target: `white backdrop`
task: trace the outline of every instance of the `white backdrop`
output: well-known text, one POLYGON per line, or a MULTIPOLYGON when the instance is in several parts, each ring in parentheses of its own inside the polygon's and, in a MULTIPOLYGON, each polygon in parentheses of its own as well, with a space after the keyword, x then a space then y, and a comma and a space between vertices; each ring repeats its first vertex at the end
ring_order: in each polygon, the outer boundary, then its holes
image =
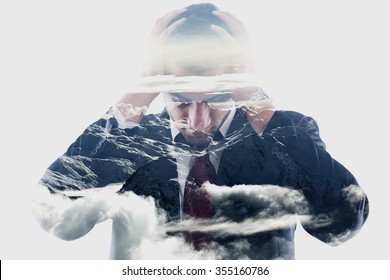
MULTIPOLYGON (((120 97, 128 90, 141 71, 146 41, 156 19, 167 12, 200 1, 157 1, 93 0, 44 1, 11 0, 0 2, 0 95, 2 109, 1 156, 2 180, 0 200, 0 259, 107 259, 109 251, 111 231, 109 222, 98 225, 86 237, 70 242, 60 240, 44 232, 32 217, 30 209, 30 193, 45 170, 76 138, 91 123, 96 120, 120 97)), ((259 78, 262 87, 273 99, 278 108, 295 110, 314 117, 320 125, 321 135, 333 157, 342 163, 355 175, 369 197, 371 211, 367 223, 358 235, 340 247, 332 248, 311 237, 298 227, 296 241, 296 259, 390 259, 390 242, 387 237, 390 224, 386 202, 390 194, 388 183, 389 152, 388 107, 390 55, 388 6, 386 0, 337 0, 319 1, 307 0, 253 1, 245 0, 235 1, 219 0, 213 2, 222 9, 233 13, 246 24, 255 48, 259 78)))

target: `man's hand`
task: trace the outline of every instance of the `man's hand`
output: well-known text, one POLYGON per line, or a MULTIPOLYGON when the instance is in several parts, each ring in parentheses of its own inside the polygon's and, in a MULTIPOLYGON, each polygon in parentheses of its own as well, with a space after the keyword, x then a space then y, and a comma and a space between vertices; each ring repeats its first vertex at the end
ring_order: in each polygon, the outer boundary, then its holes
MULTIPOLYGON (((232 36, 224 29, 218 26, 214 25, 210 27, 213 31, 226 41, 226 44, 233 45, 237 50, 235 58, 233 61, 233 69, 235 73, 246 73, 253 72, 255 67, 253 51, 250 46, 249 38, 245 26, 241 21, 228 12, 217 10, 212 13, 217 16, 229 27, 233 34, 232 36)), ((235 90, 230 94, 236 105, 236 106, 245 110, 248 119, 255 132, 261 134, 265 129, 268 123, 274 114, 275 108, 272 104, 269 99, 258 98, 250 98, 251 95, 259 90, 257 87, 249 87, 235 90)))
POLYGON ((245 25, 241 21, 231 14, 227 12, 219 10, 214 10, 213 14, 218 17, 232 30, 233 36, 229 34, 226 30, 220 27, 215 25, 211 25, 211 29, 230 45, 236 46, 237 54, 233 62, 233 69, 235 73, 240 73, 253 72, 255 67, 254 66, 254 57, 253 52, 250 46, 249 37, 246 30, 245 25))
MULTIPOLYGON (((163 62, 164 45, 166 41, 172 33, 185 19, 183 18, 174 22, 169 27, 168 24, 172 18, 186 10, 184 9, 171 11, 157 20, 151 34, 150 41, 150 53, 142 75, 144 77, 160 75, 164 75, 164 60, 163 62)), ((160 94, 160 92, 146 93, 139 92, 141 93, 129 93, 125 95, 116 103, 116 107, 120 110, 125 120, 130 122, 139 123, 147 109, 155 98, 160 94)))
POLYGON ((176 21, 169 26, 168 27, 168 23, 176 16, 185 11, 185 8, 180 10, 175 10, 168 13, 162 17, 157 20, 151 34, 150 41, 150 52, 146 67, 144 68, 143 76, 147 76, 164 75, 164 61, 163 59, 164 45, 169 37, 172 33, 179 25, 185 21, 185 17, 176 21))

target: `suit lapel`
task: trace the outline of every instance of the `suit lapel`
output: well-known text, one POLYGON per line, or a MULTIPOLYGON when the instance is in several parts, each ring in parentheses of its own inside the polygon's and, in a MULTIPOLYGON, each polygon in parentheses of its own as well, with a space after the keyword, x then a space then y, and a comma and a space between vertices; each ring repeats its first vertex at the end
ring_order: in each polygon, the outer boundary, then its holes
POLYGON ((227 135, 222 144, 224 148, 223 150, 217 175, 217 185, 232 185, 235 177, 240 168, 245 162, 246 157, 242 154, 249 151, 246 147, 248 143, 247 139, 255 133, 250 124, 245 117, 245 113, 238 109, 235 115, 229 128, 227 135))

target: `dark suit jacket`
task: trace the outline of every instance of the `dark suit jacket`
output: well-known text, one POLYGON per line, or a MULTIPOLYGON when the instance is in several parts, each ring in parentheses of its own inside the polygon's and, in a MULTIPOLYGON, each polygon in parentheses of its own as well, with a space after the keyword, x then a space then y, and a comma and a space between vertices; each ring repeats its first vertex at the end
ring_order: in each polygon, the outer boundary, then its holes
MULTIPOLYGON (((360 228, 368 215, 368 203, 365 195, 351 201, 348 196, 349 187, 359 189, 357 181, 351 173, 326 152, 325 145, 320 138, 317 124, 313 119, 292 111, 276 111, 262 135, 257 135, 241 111, 237 110, 226 137, 221 144, 225 147, 222 154, 215 184, 223 186, 248 185, 274 185, 300 191, 308 202, 310 215, 314 217, 313 222, 302 225, 310 234, 327 243, 335 243, 335 237, 349 236, 360 228), (323 217, 327 218, 325 223, 318 223, 323 217)), ((186 144, 176 143, 171 140, 169 121, 165 112, 161 115, 145 116, 140 126, 130 129, 118 129, 115 119, 101 120, 92 125, 71 146, 65 155, 52 164, 42 181, 52 192, 59 192, 70 189, 75 190, 96 187, 103 187, 107 184, 126 181, 119 193, 131 191, 139 195, 154 197, 157 205, 166 212, 170 221, 179 220, 179 188, 176 162, 169 151, 173 149, 186 149, 186 144)), ((263 231, 248 235, 236 234, 215 237, 215 241, 228 251, 225 257, 231 259, 246 257, 253 259, 294 259, 294 237, 295 225, 287 225, 275 230, 263 231)), ((261 210, 245 205, 243 201, 234 201, 228 205, 233 209, 222 209, 227 219, 237 222, 242 221, 261 210)))

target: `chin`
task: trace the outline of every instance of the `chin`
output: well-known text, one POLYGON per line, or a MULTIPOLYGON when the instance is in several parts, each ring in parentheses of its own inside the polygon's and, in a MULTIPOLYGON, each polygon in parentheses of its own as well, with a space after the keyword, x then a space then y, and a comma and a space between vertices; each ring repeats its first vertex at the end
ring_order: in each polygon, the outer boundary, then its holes
POLYGON ((204 145, 209 143, 210 142, 210 138, 207 136, 203 136, 205 137, 188 137, 187 139, 188 143, 190 143, 192 145, 204 145))
POLYGON ((183 134, 183 135, 185 139, 186 139, 188 143, 192 145, 199 146, 208 145, 211 141, 212 139, 211 134, 202 133, 197 134, 191 133, 187 133, 183 134))

